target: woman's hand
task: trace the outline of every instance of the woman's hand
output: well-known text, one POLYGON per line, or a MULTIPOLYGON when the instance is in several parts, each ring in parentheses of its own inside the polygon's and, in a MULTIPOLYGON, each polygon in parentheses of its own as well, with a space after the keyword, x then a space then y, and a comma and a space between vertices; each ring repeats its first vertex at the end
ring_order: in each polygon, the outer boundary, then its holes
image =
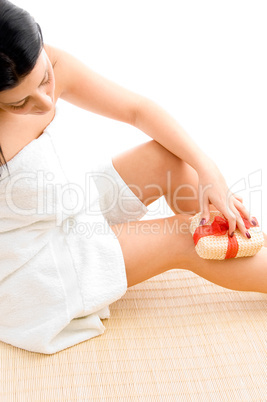
POLYGON ((209 203, 213 204, 225 217, 228 221, 229 227, 229 235, 234 232, 237 227, 244 236, 250 238, 240 213, 254 226, 255 226, 248 212, 242 203, 243 199, 230 191, 223 176, 215 163, 208 164, 205 168, 198 172, 199 178, 199 199, 201 214, 201 224, 205 224, 210 219, 210 214, 209 203), (249 236, 246 235, 247 232, 249 236))

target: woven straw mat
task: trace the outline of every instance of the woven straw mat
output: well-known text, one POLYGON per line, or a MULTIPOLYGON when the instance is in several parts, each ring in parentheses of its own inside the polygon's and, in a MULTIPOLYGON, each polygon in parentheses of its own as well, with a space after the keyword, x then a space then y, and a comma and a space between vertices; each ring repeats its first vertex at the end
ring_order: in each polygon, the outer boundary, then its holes
POLYGON ((104 334, 52 355, 45 355, 28 352, 0 342, 1 365, 0 380, 0 402, 57 401, 230 401, 267 401, 267 295, 260 293, 232 291, 213 284, 186 270, 177 270, 166 272, 128 289, 124 296, 110 306, 111 318, 102 321, 106 328, 104 334))

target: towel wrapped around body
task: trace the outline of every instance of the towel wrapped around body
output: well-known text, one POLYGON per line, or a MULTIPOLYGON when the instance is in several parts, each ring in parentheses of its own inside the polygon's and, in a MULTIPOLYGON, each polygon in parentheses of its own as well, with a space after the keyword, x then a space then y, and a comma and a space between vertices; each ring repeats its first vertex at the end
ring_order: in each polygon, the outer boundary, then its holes
POLYGON ((119 223, 132 219, 139 219, 146 214, 147 208, 126 185, 112 164, 111 158, 104 164, 95 167, 94 172, 87 172, 90 183, 90 194, 83 194, 82 190, 70 182, 64 171, 53 140, 53 131, 59 129, 58 118, 59 111, 57 107, 55 117, 40 136, 29 143, 7 163, 9 171, 3 168, 0 183, 0 340, 14 346, 34 352, 52 354, 103 333, 105 328, 101 320, 110 316, 109 305, 123 296, 127 289, 127 281, 123 256, 119 241, 110 227, 111 223, 119 223), (113 205, 108 205, 111 199, 111 194, 118 195, 121 187, 125 188, 123 196, 129 198, 127 213, 119 208, 118 201, 113 197, 113 205), (103 177, 110 178, 108 186, 103 177), (80 199, 77 203, 77 193, 80 199), (81 203, 81 193, 84 197, 81 203))

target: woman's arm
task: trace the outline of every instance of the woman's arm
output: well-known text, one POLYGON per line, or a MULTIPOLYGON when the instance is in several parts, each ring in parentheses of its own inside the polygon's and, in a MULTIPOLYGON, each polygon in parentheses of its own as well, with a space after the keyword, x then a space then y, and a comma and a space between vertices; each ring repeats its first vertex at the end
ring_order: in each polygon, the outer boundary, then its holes
POLYGON ((189 164, 198 172, 209 169, 214 163, 199 147, 173 117, 168 114, 164 109, 150 99, 144 97, 140 97, 133 125, 154 139, 175 155, 189 164))
POLYGON ((65 100, 79 107, 92 112, 98 114, 133 125, 154 139, 170 151, 188 163, 198 171, 207 166, 207 164, 212 162, 174 119, 163 109, 151 100, 131 91, 126 89, 96 73, 83 63, 65 51, 46 45, 50 52, 57 61, 57 69, 60 81, 61 91, 60 98, 65 100))
POLYGON ((233 232, 237 225, 245 236, 246 229, 240 215, 241 211, 245 218, 250 219, 249 213, 240 201, 228 188, 225 180, 214 161, 205 154, 182 128, 174 118, 170 116, 167 112, 153 101, 126 89, 96 73, 80 61, 66 52, 56 48, 49 47, 57 61, 57 68, 61 89, 60 98, 86 110, 117 120, 128 123, 138 128, 158 142, 172 153, 192 166, 197 172, 199 176, 199 197, 202 214, 202 218, 209 219, 209 203, 213 204, 229 220, 229 233, 233 232))
POLYGON ((60 98, 81 108, 94 113, 113 119, 131 124, 133 123, 137 102, 138 104, 139 95, 126 89, 102 76, 92 70, 82 62, 70 54, 60 49, 46 45, 50 59, 56 60, 57 75, 56 80, 60 89, 60 98))
POLYGON ((175 155, 192 166, 197 171, 199 178, 199 199, 202 216, 207 222, 210 217, 209 203, 213 205, 221 212, 225 215, 229 222, 229 235, 235 230, 237 225, 244 237, 247 231, 239 212, 247 219, 251 221, 251 217, 242 203, 242 198, 237 196, 230 191, 225 180, 214 161, 205 154, 178 123, 174 118, 170 116, 167 112, 151 100, 143 97, 140 97, 133 125, 149 135, 175 155))

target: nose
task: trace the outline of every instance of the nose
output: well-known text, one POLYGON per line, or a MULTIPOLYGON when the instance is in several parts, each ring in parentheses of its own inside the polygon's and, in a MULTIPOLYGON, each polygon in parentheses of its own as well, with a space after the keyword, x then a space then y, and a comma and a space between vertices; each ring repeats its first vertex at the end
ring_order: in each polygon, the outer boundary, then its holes
POLYGON ((35 102, 35 106, 34 111, 39 112, 46 112, 50 111, 53 106, 53 95, 50 93, 41 92, 36 95, 35 102))

